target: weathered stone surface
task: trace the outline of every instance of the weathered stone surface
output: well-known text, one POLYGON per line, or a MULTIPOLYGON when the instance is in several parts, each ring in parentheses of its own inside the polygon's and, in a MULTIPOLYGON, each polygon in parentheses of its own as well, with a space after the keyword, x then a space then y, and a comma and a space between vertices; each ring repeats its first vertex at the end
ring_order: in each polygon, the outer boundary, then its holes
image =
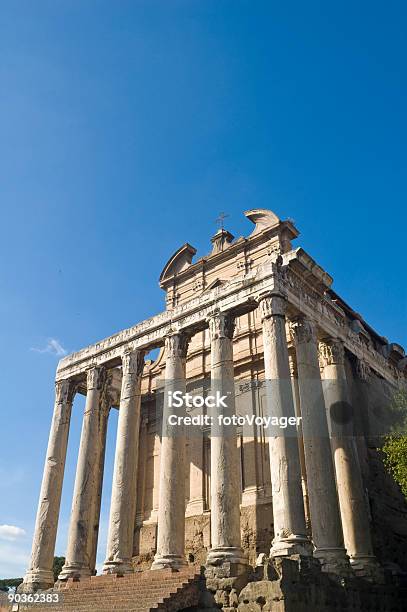
POLYGON ((104 386, 106 382, 106 372, 101 368, 91 368, 87 374, 87 392, 75 482, 67 546, 66 560, 59 577, 60 581, 73 577, 78 578, 90 576, 95 568, 91 566, 94 558, 94 548, 95 524, 100 521, 96 515, 99 504, 99 498, 103 473, 101 469, 105 446, 106 428, 109 406, 101 401, 104 386))
MULTIPOLYGON (((168 401, 168 394, 177 391, 185 393, 186 389, 185 371, 187 350, 189 338, 183 334, 171 334, 166 339, 165 399, 162 426, 158 521, 157 550, 153 564, 151 569, 162 569, 169 567, 176 569, 186 565, 185 554, 185 437, 183 425, 179 426, 176 431, 171 430, 168 424, 168 416, 174 412, 168 401)), ((184 406, 177 416, 184 416, 185 412, 184 406)))
POLYGON ((313 320, 300 316, 290 322, 290 331, 296 348, 304 446, 310 509, 311 526, 313 542, 316 548, 314 556, 318 557, 326 570, 346 575, 351 572, 344 547, 342 530, 328 428, 324 398, 319 366, 316 327, 313 320))
MULTIPOLYGON (((235 477, 239 469, 239 462, 237 446, 237 438, 235 428, 218 426, 217 421, 217 411, 216 407, 213 411, 213 419, 211 443, 211 548, 208 554, 207 563, 218 569, 224 563, 231 571, 241 573, 247 563, 247 559, 241 547, 240 518, 240 490, 236 486, 235 477)), ((234 371, 233 366, 233 345, 234 321, 233 316, 215 311, 209 318, 209 326, 211 342, 211 392, 227 397, 227 408, 223 409, 223 415, 232 417, 235 413, 234 371)))
MULTIPOLYGON (((312 546, 306 533, 298 444, 296 437, 277 432, 269 437, 271 482, 272 486, 274 535, 270 555, 310 554, 312 546)), ((268 409, 270 415, 289 418, 295 416, 290 377, 285 321, 286 301, 282 293, 269 293, 260 298, 260 307, 263 324, 263 340, 268 409)))
POLYGON ((362 479, 353 433, 353 425, 351 419, 351 408, 345 369, 343 343, 331 338, 325 338, 320 344, 320 356, 323 380, 323 386, 335 471, 345 547, 354 572, 361 576, 369 576, 376 582, 382 581, 383 577, 373 552, 368 514, 362 479))
POLYGON ((75 386, 72 381, 63 380, 56 383, 56 395, 53 415, 44 469, 32 548, 31 562, 20 591, 26 590, 30 591, 50 588, 54 582, 54 578, 52 570, 61 496, 73 399, 75 391, 75 386))
POLYGON ((144 363, 143 354, 138 351, 125 352, 122 358, 122 385, 117 435, 115 460, 112 489, 107 550, 107 555, 103 570, 104 573, 127 573, 133 571, 132 561, 135 513, 136 507, 137 471, 141 398, 140 394, 141 384, 141 376, 144 363))
MULTIPOLYGON (((347 593, 338 586, 342 577, 350 575, 344 552, 328 438, 311 446, 309 436, 318 429, 325 411, 317 353, 318 342, 334 337, 344 347, 346 376, 358 429, 355 438, 357 454, 337 453, 336 473, 346 540, 350 555, 362 565, 370 555, 367 531, 371 526, 374 553, 382 565, 397 573, 407 568, 406 502, 383 469, 377 450, 381 418, 395 390, 406 386, 406 365, 403 348, 378 336, 331 288, 332 279, 302 248, 293 248, 291 242, 299 234, 290 221, 282 221, 270 211, 254 210, 246 214, 257 226, 250 237, 233 241, 228 231, 217 233, 212 254, 193 262, 194 249, 186 244, 171 258, 159 282, 166 293, 167 311, 62 359, 57 370, 57 383, 87 394, 66 564, 62 575, 84 578, 94 571, 107 420, 104 416, 106 385, 98 382, 101 371, 108 384, 111 402, 121 413, 116 452, 117 466, 113 491, 108 560, 123 571, 150 567, 155 553, 157 566, 204 563, 211 549, 206 578, 213 594, 208 609, 216 596, 226 611, 241 606, 260 606, 263 611, 322 610, 328 598, 355 609, 370 609, 360 602, 370 594, 372 607, 392 606, 387 589, 367 591, 361 582, 348 581, 347 593), (280 394, 284 414, 293 414, 292 397, 297 415, 303 415, 303 440, 270 442, 262 424, 242 433, 237 427, 233 443, 215 441, 204 426, 196 437, 181 431, 172 441, 159 430, 163 414, 161 379, 173 380, 173 388, 204 387, 212 369, 224 389, 234 380, 237 400, 230 404, 233 412, 250 397, 252 415, 267 414, 266 378, 273 377, 281 390, 283 378, 290 385, 283 317, 295 322, 303 340, 289 345, 298 369, 299 381, 292 370, 292 391, 280 394), (317 545, 326 569, 336 571, 340 578, 316 573, 310 557, 308 574, 302 556, 299 569, 284 563, 291 550, 280 548, 281 564, 263 561, 252 572, 245 558, 254 566, 261 553, 269 554, 270 542, 288 544, 292 534, 303 532, 303 510, 308 518, 307 533, 317 545), (131 391, 134 381, 122 359, 123 353, 146 350, 161 347, 156 361, 147 361, 141 378, 140 405, 135 402, 131 391), (236 602, 246 581, 255 582, 260 578, 271 583, 276 595, 271 603, 261 601, 236 602), (359 460, 367 519, 361 515, 361 488, 348 465, 359 460), (313 321, 310 339, 308 325, 297 326, 302 321, 313 321)), ((45 470, 31 564, 24 587, 32 590, 50 584, 70 403, 57 400, 45 470)), ((323 350, 324 369, 336 364, 332 346, 323 350)))

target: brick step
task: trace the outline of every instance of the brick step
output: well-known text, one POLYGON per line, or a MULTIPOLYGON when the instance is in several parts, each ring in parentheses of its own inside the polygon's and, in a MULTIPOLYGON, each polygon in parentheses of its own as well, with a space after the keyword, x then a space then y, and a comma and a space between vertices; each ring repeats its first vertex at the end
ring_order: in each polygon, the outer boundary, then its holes
POLYGON ((36 605, 20 605, 19 612, 27 610, 38 612, 163 612, 169 609, 167 605, 171 605, 171 610, 178 610, 178 604, 182 607, 190 606, 192 601, 198 601, 201 576, 194 567, 178 572, 172 572, 167 570, 147 571, 120 577, 113 575, 97 576, 78 582, 70 580, 56 586, 54 592, 61 595, 62 602, 41 608, 36 605))

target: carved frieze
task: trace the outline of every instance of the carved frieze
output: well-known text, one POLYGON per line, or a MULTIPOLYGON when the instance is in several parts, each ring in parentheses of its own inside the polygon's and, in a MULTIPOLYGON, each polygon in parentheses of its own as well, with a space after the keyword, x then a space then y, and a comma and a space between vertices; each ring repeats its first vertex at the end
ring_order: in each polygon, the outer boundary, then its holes
POLYGON ((368 364, 362 359, 357 359, 356 362, 356 372, 357 376, 360 380, 365 382, 368 381, 371 375, 371 370, 368 364))
MULTIPOLYGON (((209 314, 216 308, 223 312, 252 301, 248 309, 255 307, 255 302, 260 294, 268 291, 285 293, 290 307, 290 314, 294 310, 316 320, 319 328, 344 341, 347 349, 358 357, 362 358, 381 375, 396 382, 400 373, 395 366, 376 350, 369 337, 362 342, 357 334, 351 331, 344 312, 338 304, 320 290, 314 289, 312 273, 307 272, 302 279, 299 271, 302 265, 297 262, 295 251, 282 255, 283 265, 278 265, 270 260, 258 266, 252 275, 244 275, 232 278, 219 286, 169 310, 161 313, 134 326, 62 359, 58 367, 57 379, 65 379, 86 371, 90 365, 100 365, 115 361, 119 362, 124 349, 130 342, 135 349, 161 345, 169 332, 185 330, 189 333, 197 329, 202 329, 209 314)), ((305 330, 290 331, 295 336, 306 336, 305 330)))

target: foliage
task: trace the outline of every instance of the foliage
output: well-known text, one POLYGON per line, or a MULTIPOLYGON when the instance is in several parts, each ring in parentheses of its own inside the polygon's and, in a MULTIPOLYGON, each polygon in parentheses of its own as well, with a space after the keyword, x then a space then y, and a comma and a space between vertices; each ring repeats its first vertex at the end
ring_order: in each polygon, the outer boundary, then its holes
POLYGON ((54 557, 53 566, 54 581, 57 581, 58 577, 58 576, 61 572, 63 566, 65 562, 65 557, 56 557, 58 556, 54 557))
POLYGON ((0 591, 4 591, 7 592, 9 588, 13 588, 16 587, 23 582, 23 578, 11 578, 7 579, 0 579, 0 591))
POLYGON ((385 436, 385 440, 381 449, 384 454, 384 464, 389 472, 400 487, 403 494, 407 500, 407 405, 407 392, 400 391, 394 396, 391 408, 393 411, 397 412, 399 416, 397 425, 391 434, 385 436))
POLYGON ((394 479, 399 485, 405 498, 407 499, 407 435, 390 435, 386 437, 385 442, 381 450, 382 450, 385 456, 384 459, 384 463, 387 469, 394 479))
MULTIPOLYGON (((23 582, 23 578, 11 578, 9 579, 0 579, 0 591, 7 592, 11 588, 15 588, 19 586, 23 582)), ((60 573, 65 562, 65 557, 54 557, 53 564, 53 570, 54 580, 56 581, 60 573)))

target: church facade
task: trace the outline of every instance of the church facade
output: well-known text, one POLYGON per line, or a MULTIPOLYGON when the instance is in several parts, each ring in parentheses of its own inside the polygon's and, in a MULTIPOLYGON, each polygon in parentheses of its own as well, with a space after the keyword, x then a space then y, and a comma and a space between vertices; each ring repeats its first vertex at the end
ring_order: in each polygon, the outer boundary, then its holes
POLYGON ((208 580, 245 577, 269 559, 313 558, 326 574, 381 582, 385 572, 398 573, 407 570, 407 504, 381 464, 378 440, 389 428, 388 417, 394 397, 406 388, 407 360, 402 346, 381 336, 332 289, 333 278, 295 242, 299 233, 291 220, 282 221, 272 211, 257 209, 244 213, 253 226, 251 235, 236 239, 222 227, 212 238, 212 253, 194 262, 195 249, 187 243, 177 250, 164 267, 159 280, 166 297, 165 311, 60 360, 57 371, 55 405, 42 483, 30 566, 23 582, 27 591, 53 587, 52 570, 73 398, 77 393, 86 395, 65 563, 58 580, 85 580, 95 573, 106 436, 110 410, 119 409, 108 540, 103 573, 121 575, 144 570, 179 569, 187 565, 204 566, 208 580), (173 429, 167 420, 174 411, 167 398, 175 393, 203 398, 217 391, 225 401, 225 423, 211 420, 202 401, 178 407, 173 429), (284 427, 271 430, 266 426, 268 415, 275 416, 284 427), (151 349, 159 349, 156 360, 144 359, 151 349), (195 414, 197 425, 190 425, 195 414))

